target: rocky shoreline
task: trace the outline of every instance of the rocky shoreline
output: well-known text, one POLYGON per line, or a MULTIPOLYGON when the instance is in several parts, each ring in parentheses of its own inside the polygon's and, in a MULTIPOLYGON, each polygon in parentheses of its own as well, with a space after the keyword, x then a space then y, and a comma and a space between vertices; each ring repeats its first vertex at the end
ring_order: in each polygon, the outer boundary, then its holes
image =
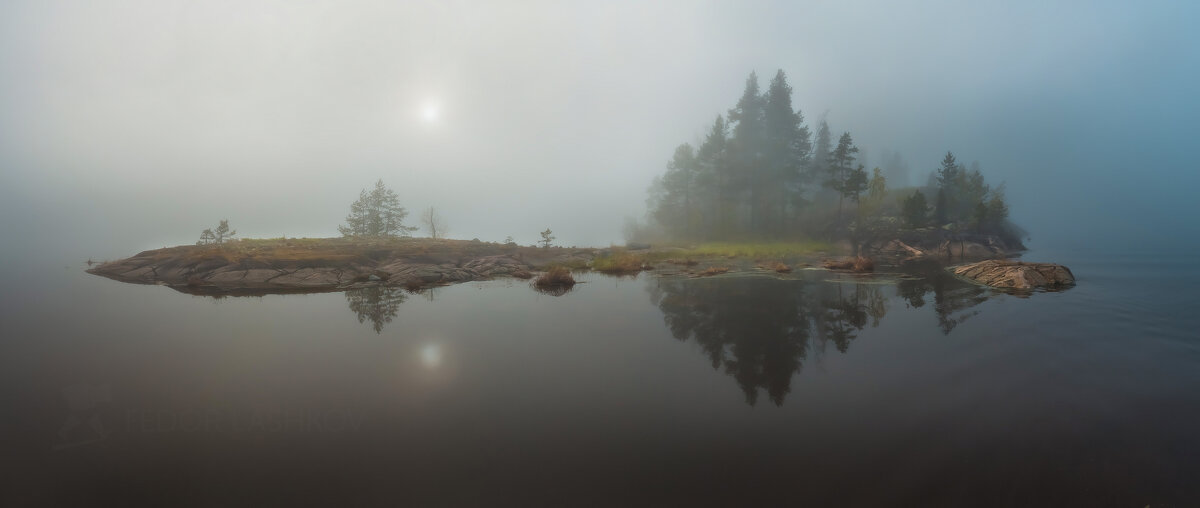
MULTIPOLYGON (((614 255, 614 249, 540 248, 462 240, 397 239, 382 241, 359 241, 343 239, 278 239, 241 241, 218 246, 182 246, 145 251, 131 257, 96 265, 86 272, 127 283, 165 285, 184 293, 256 295, 279 293, 341 291, 380 286, 395 286, 414 289, 508 276, 527 279, 531 272, 557 265, 575 269, 589 268, 596 259, 614 255)), ((941 264, 1011 257, 1016 250, 993 238, 947 239, 927 234, 863 244, 861 252, 886 265, 901 269, 911 261, 935 261, 941 264)), ((787 265, 774 260, 726 257, 692 258, 687 248, 631 245, 625 252, 640 256, 639 268, 666 275, 702 276, 715 269, 736 273, 768 266, 780 274, 791 270, 787 265)), ((1034 265, 1014 265, 1010 262, 1001 269, 956 271, 959 275, 995 287, 1019 288, 1068 284, 1069 270, 1042 270, 1034 265)), ((812 266, 822 262, 817 256, 785 260, 795 266, 812 266)))
POLYGON ((549 263, 584 263, 591 258, 591 252, 558 248, 545 250, 469 241, 403 241, 359 244, 331 240, 313 246, 302 241, 260 248, 246 246, 246 242, 220 246, 182 246, 145 251, 128 258, 97 264, 86 272, 127 283, 166 285, 183 292, 197 294, 263 294, 289 292, 341 291, 376 286, 401 286, 411 289, 494 278, 498 276, 518 275, 549 263))
POLYGON ((309 291, 354 289, 378 285, 396 285, 421 286, 480 280, 530 269, 530 265, 506 255, 486 256, 460 264, 448 263, 439 264, 425 263, 409 259, 387 259, 374 263, 353 263, 343 266, 312 266, 300 267, 274 266, 270 261, 235 262, 216 265, 209 263, 190 264, 176 260, 157 260, 152 256, 137 255, 133 257, 99 265, 86 271, 123 282, 166 285, 179 288, 187 288, 188 292, 247 290, 304 290, 309 291))

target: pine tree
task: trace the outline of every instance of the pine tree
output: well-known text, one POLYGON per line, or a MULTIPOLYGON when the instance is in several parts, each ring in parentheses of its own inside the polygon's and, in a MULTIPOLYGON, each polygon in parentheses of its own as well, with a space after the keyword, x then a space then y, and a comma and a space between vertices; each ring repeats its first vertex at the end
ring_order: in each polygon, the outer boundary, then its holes
POLYGON ((726 219, 727 192, 731 178, 727 149, 728 141, 728 126, 723 117, 718 114, 704 141, 697 151, 697 163, 699 170, 698 180, 705 190, 704 199, 707 203, 706 210, 718 232, 723 232, 727 226, 726 219))
POLYGON ((663 184, 667 193, 673 197, 672 202, 674 209, 671 214, 675 225, 675 229, 688 238, 692 237, 694 217, 693 210, 693 197, 698 169, 695 151, 690 144, 685 143, 677 147, 672 160, 668 162, 663 184))
POLYGON ((398 198, 395 192, 389 189, 379 180, 372 191, 368 193, 365 189, 360 193, 360 198, 351 205, 351 212, 346 218, 346 225, 338 227, 339 232, 345 236, 384 237, 408 236, 418 228, 403 225, 403 220, 407 215, 406 209, 400 206, 398 198))
POLYGON ((844 186, 844 193, 856 203, 860 203, 860 194, 868 189, 868 180, 864 165, 860 164, 848 173, 844 186))
POLYGON ((902 201, 901 210, 902 216, 910 228, 917 228, 924 227, 927 223, 929 211, 927 201, 924 194, 919 190, 902 201))
POLYGON ((855 154, 860 150, 854 145, 850 132, 845 132, 840 138, 836 149, 831 152, 827 158, 828 178, 824 184, 839 193, 838 215, 839 221, 844 197, 856 196, 862 189, 858 187, 859 177, 858 173, 861 173, 862 186, 865 186, 865 173, 860 166, 857 172, 853 166, 856 158, 855 154))
POLYGON ((203 230, 197 245, 222 244, 237 234, 236 231, 230 229, 227 219, 220 221, 218 227, 214 229, 207 229, 203 230))
POLYGON ((223 219, 219 223, 218 227, 213 231, 215 243, 221 244, 230 239, 237 234, 235 229, 231 231, 227 219, 223 219))

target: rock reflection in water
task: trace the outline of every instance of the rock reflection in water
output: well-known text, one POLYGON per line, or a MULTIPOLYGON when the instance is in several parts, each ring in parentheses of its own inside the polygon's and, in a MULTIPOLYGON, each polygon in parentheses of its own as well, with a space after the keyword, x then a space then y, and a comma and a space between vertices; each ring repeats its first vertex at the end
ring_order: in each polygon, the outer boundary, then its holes
POLYGON ((939 326, 943 333, 948 335, 958 324, 979 313, 970 309, 999 293, 986 287, 964 281, 950 274, 934 261, 905 266, 910 276, 899 281, 897 285, 897 293, 913 308, 921 308, 927 303, 925 297, 929 293, 933 293, 933 309, 938 318, 939 326))

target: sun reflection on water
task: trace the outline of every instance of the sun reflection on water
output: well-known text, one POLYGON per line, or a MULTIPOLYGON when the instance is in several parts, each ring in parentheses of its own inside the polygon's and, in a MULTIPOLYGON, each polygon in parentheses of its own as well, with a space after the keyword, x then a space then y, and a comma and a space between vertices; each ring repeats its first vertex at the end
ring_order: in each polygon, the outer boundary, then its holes
POLYGON ((442 359, 442 355, 441 346, 436 343, 430 343, 422 347, 420 351, 420 361, 426 368, 435 369, 441 365, 442 359))

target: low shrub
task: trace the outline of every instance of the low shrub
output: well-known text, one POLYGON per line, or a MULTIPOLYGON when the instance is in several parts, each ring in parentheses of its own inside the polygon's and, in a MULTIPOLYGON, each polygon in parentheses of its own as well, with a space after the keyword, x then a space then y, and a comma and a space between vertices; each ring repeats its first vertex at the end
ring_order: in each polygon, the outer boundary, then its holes
POLYGON ((571 274, 570 270, 562 266, 555 266, 550 268, 535 280, 535 285, 542 287, 572 287, 576 282, 571 274))
POLYGON ((728 267, 718 266, 713 266, 707 268, 699 273, 700 276, 710 276, 722 274, 726 273, 730 270, 728 267))
POLYGON ((874 262, 870 258, 859 256, 854 259, 852 266, 853 271, 862 273, 865 272, 873 272, 874 268, 874 262))
POLYGON ((871 272, 874 270, 874 262, 870 258, 859 256, 857 257, 834 261, 835 260, 825 261, 822 266, 827 269, 834 270, 846 270, 860 273, 871 272))

